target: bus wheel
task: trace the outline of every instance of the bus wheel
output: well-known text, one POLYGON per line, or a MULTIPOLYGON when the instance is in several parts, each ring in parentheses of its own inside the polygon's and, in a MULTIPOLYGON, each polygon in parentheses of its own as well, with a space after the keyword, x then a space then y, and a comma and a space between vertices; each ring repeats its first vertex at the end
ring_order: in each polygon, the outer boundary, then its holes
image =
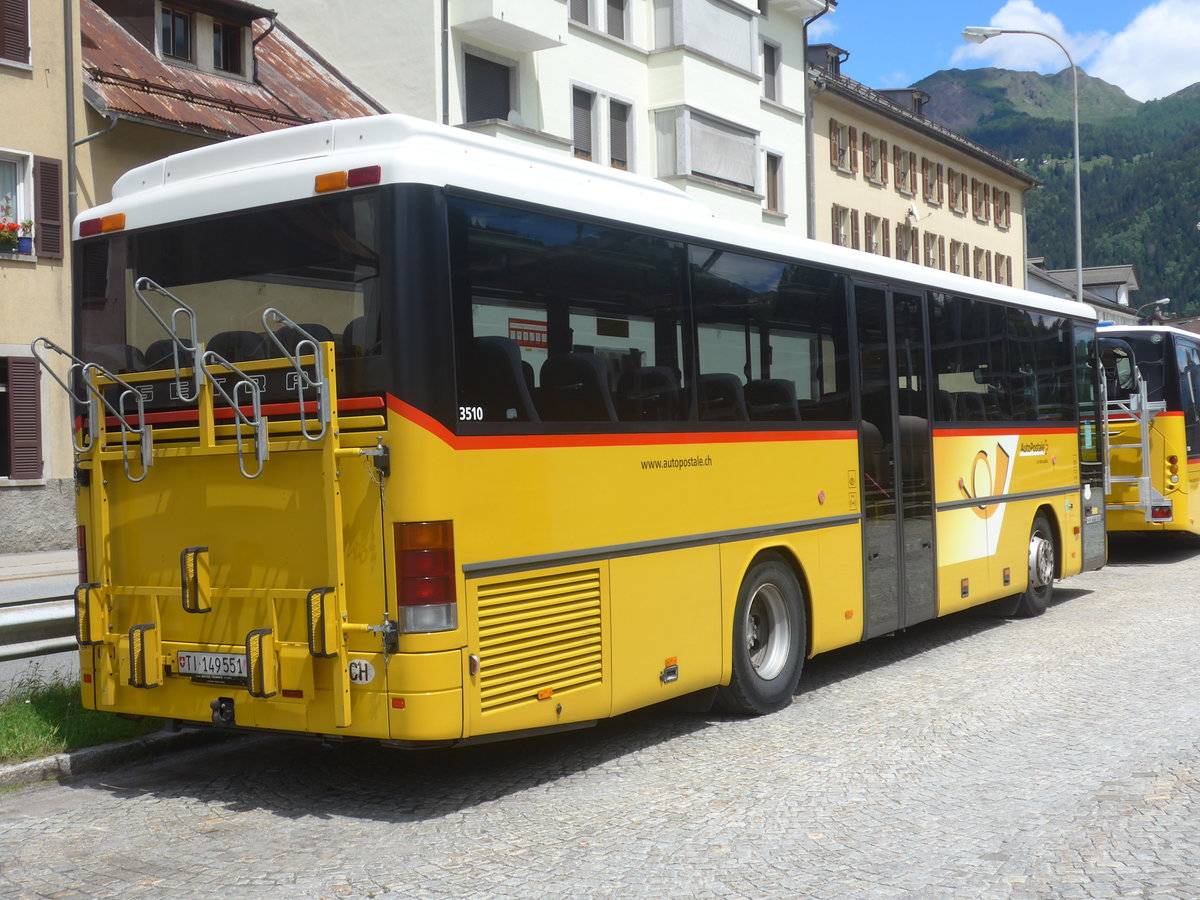
POLYGON ((1046 517, 1039 513, 1034 519, 1030 534, 1028 550, 1028 584, 1025 591, 1019 596, 1015 614, 1020 617, 1035 617, 1044 613, 1052 594, 1056 566, 1055 549, 1051 527, 1046 517))
POLYGON ((729 712, 748 715, 769 713, 782 708, 790 702, 802 670, 806 643, 806 617, 801 588, 792 569, 777 556, 763 556, 745 576, 739 592, 733 625, 732 674, 730 684, 719 689, 718 706, 729 712))

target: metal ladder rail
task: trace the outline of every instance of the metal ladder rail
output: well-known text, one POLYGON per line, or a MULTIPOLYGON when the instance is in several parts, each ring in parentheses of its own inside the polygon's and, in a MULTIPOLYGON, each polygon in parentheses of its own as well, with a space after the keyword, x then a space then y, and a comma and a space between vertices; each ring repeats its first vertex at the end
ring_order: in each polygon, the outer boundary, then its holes
POLYGON ((198 403, 205 374, 201 362, 204 350, 198 339, 198 325, 196 313, 189 305, 147 277, 136 278, 133 289, 137 298, 168 335, 171 340, 176 389, 180 400, 184 402, 198 403), (175 306, 171 313, 170 325, 154 308, 142 291, 151 291, 169 299, 175 306), (191 356, 192 382, 190 393, 184 389, 181 360, 181 355, 191 356), (178 324, 180 317, 186 318, 188 344, 178 335, 178 324))
MULTIPOLYGON (((1166 409, 1165 401, 1149 401, 1146 385, 1142 382, 1137 393, 1124 400, 1106 400, 1108 417, 1111 426, 1113 412, 1120 413, 1137 422, 1138 440, 1134 442, 1115 444, 1111 439, 1117 435, 1112 431, 1108 431, 1110 455, 1118 449, 1131 449, 1137 453, 1141 474, 1130 476, 1111 475, 1111 463, 1109 478, 1110 484, 1133 484, 1139 493, 1135 508, 1141 510, 1147 522, 1152 521, 1151 512, 1152 506, 1170 503, 1167 499, 1153 487, 1150 469, 1150 426, 1153 415, 1166 409)), ((1129 505, 1109 505, 1108 510, 1129 510, 1129 505)))
POLYGON ((145 398, 136 388, 98 363, 86 363, 43 336, 31 342, 31 351, 41 366, 66 392, 73 402, 88 405, 88 438, 85 442, 75 436, 74 419, 72 414, 72 444, 78 456, 83 457, 101 452, 104 448, 105 425, 102 407, 106 408, 116 419, 121 432, 122 456, 126 478, 135 483, 144 480, 153 462, 152 430, 145 418, 145 398), (70 360, 67 378, 78 377, 86 393, 84 398, 79 397, 67 381, 59 377, 39 350, 39 345, 70 360), (135 477, 130 468, 130 435, 136 435, 139 443, 141 473, 135 477), (115 406, 105 395, 101 381, 121 387, 115 406), (136 424, 132 423, 127 405, 130 400, 136 403, 136 424))
POLYGON ((291 364, 295 374, 301 431, 304 438, 312 442, 320 441, 329 427, 332 415, 331 402, 332 371, 327 370, 324 348, 315 337, 276 308, 272 307, 263 312, 262 321, 267 337, 291 364), (314 389, 320 430, 310 432, 307 419, 305 397, 309 389, 314 389), (300 335, 293 352, 286 347, 272 328, 271 324, 282 324, 300 335), (311 353, 314 357, 314 372, 316 379, 310 377, 301 364, 301 357, 308 354, 302 352, 304 348, 311 348, 311 353))

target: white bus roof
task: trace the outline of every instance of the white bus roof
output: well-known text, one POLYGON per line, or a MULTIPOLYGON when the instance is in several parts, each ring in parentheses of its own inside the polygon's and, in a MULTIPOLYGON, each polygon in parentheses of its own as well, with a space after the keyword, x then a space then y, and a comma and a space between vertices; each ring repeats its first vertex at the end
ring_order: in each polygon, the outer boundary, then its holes
POLYGON ((782 231, 720 219, 699 201, 664 182, 532 147, 397 114, 323 122, 227 141, 169 156, 129 171, 114 184, 112 201, 81 213, 73 227, 77 238, 80 221, 123 212, 127 229, 149 227, 313 197, 315 177, 322 173, 380 165, 384 185, 410 183, 455 187, 690 237, 860 272, 864 279, 916 284, 951 293, 983 296, 1059 315, 1095 319, 1090 306, 798 237, 782 231))

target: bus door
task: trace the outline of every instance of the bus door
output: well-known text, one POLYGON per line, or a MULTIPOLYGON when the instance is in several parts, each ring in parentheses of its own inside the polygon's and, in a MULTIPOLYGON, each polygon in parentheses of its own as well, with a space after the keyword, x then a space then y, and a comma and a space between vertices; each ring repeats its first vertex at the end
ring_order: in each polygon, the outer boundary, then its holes
POLYGON ((860 285, 855 288, 861 413, 860 444, 864 506, 864 638, 885 634, 936 616, 937 610, 932 478, 932 438, 924 296, 860 285))

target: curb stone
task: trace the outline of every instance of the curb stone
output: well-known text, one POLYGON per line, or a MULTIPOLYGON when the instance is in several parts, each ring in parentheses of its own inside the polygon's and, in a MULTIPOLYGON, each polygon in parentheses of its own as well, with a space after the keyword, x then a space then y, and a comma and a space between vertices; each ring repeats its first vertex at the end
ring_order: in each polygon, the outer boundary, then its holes
POLYGON ((113 768, 129 762, 151 758, 232 738, 233 734, 213 729, 187 729, 175 731, 168 728, 127 742, 105 744, 57 754, 47 757, 9 765, 0 765, 0 788, 25 786, 54 778, 67 779, 89 773, 113 768))

